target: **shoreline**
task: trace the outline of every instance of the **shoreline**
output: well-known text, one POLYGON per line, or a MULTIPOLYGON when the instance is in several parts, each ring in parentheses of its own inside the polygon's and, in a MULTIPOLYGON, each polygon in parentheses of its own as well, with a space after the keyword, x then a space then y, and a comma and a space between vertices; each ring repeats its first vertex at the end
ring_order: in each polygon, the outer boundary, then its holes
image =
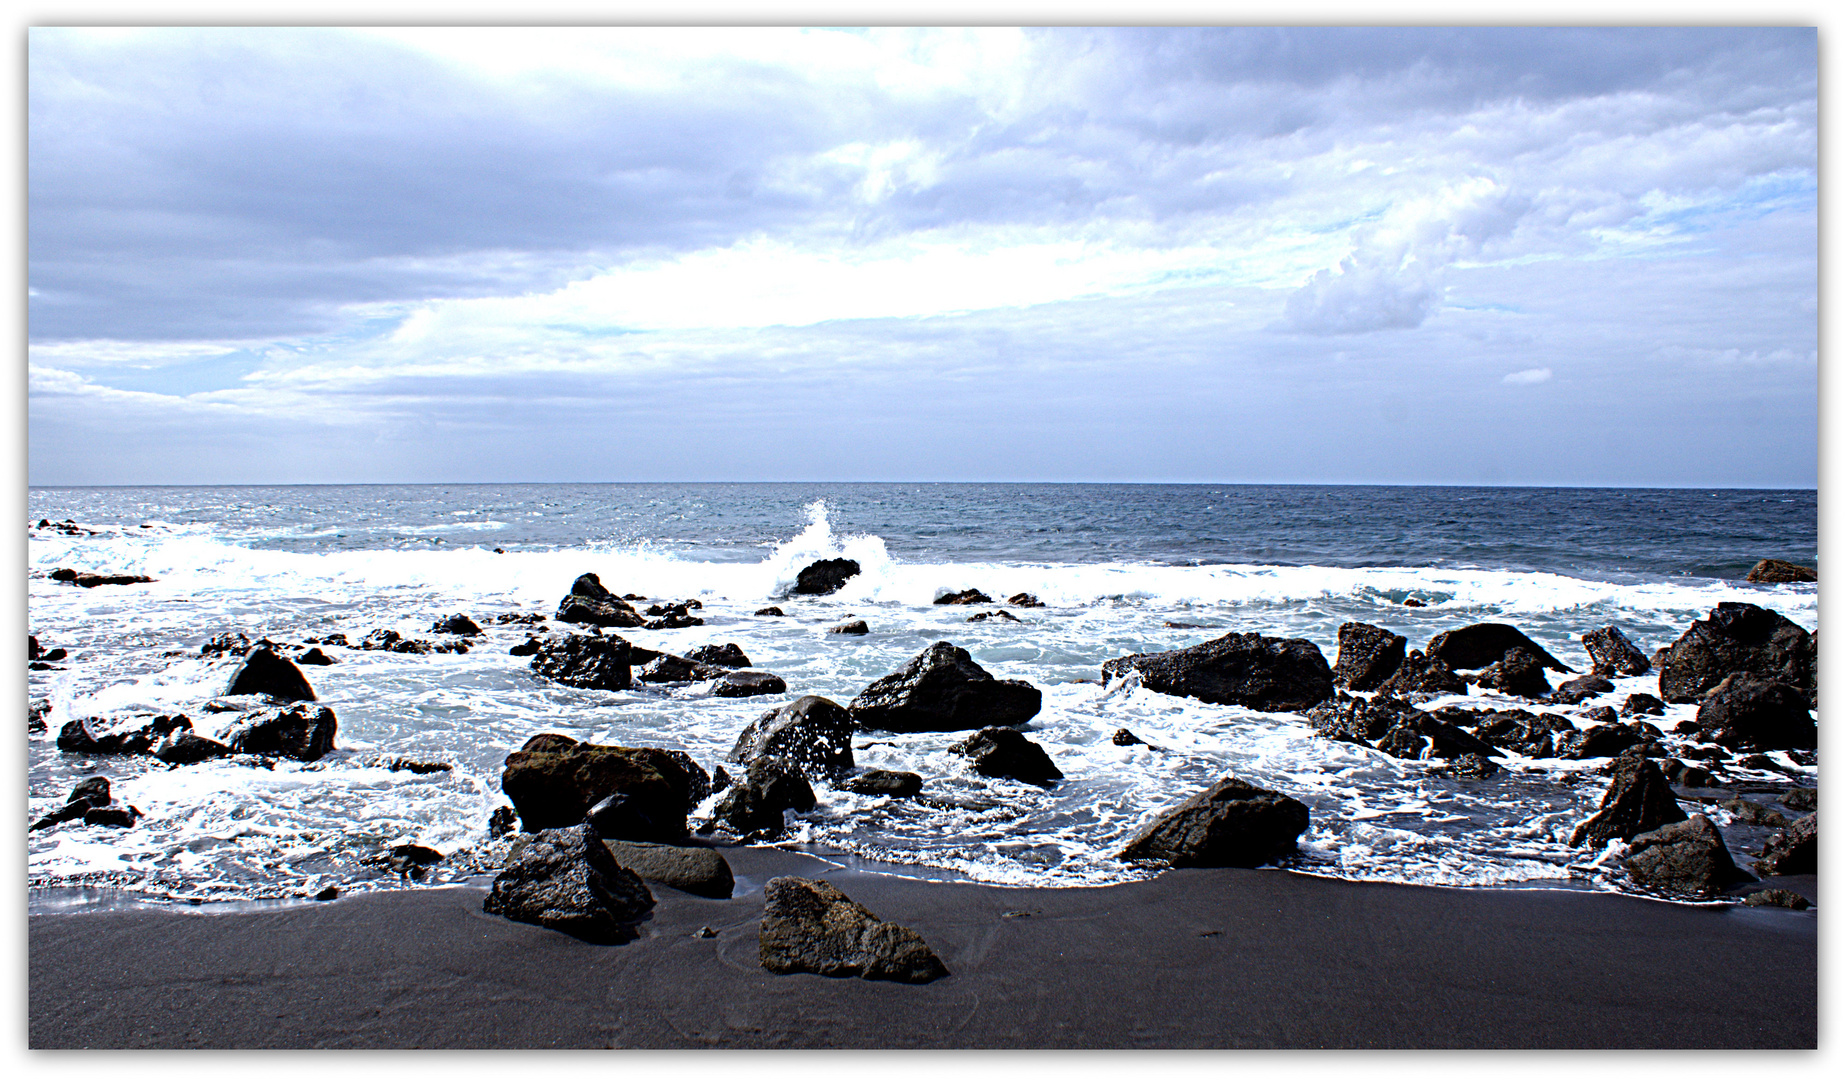
MULTIPOLYGON (((481 912, 485 888, 462 885, 374 893, 257 911, 87 910, 29 916, 29 1046, 51 1048, 509 1047, 1079 1048, 1815 1048, 1818 1035, 1817 919, 1813 912, 1692 905, 1577 890, 1483 890, 1342 881, 1271 870, 1171 869, 1150 880, 1090 888, 1025 888, 924 880, 849 868, 803 852, 725 847, 739 886, 730 900, 710 900, 653 884, 657 904, 631 943, 602 946, 481 912), (951 976, 920 986, 764 972, 756 957, 763 882, 784 875, 824 878, 884 919, 918 930, 947 965, 951 976)), ((1814 877, 1772 881, 1816 899, 1814 877)))

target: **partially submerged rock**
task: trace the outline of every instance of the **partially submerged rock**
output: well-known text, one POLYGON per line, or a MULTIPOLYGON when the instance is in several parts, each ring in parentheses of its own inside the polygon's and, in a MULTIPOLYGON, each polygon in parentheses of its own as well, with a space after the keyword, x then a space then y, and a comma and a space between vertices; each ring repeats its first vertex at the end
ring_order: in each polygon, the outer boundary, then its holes
POLYGON ((742 731, 726 760, 746 765, 760 758, 778 759, 794 767, 810 780, 830 780, 854 769, 852 739, 854 724, 850 711, 825 697, 806 695, 761 716, 742 731))
POLYGON ((847 621, 828 628, 827 633, 831 634, 852 635, 863 635, 869 633, 869 627, 864 619, 847 621))
POLYGON ((1282 859, 1296 850, 1296 838, 1309 827, 1309 808, 1295 799, 1233 777, 1227 777, 1158 818, 1131 841, 1117 857, 1126 860, 1162 861, 1176 867, 1234 866, 1252 867, 1282 859))
POLYGON ((663 654, 647 662, 636 675, 639 681, 650 683, 684 683, 706 681, 720 678, 729 673, 731 669, 699 662, 687 657, 663 654))
POLYGON ((920 793, 924 779, 917 773, 878 769, 868 769, 843 781, 839 787, 859 795, 910 798, 920 793))
POLYGON ((483 633, 480 627, 466 615, 457 613, 435 621, 430 628, 432 632, 448 633, 464 636, 474 636, 483 633))
POLYGON ((771 839, 781 834, 785 827, 784 810, 809 811, 817 804, 810 784, 793 766, 772 758, 757 758, 750 763, 743 776, 733 783, 713 810, 714 822, 723 824, 742 839, 771 839))
POLYGON ((605 588, 595 573, 584 573, 576 579, 569 593, 561 600, 556 616, 557 621, 609 627, 642 627, 646 620, 628 603, 605 588))
POLYGON ((1600 803, 1598 811, 1574 830, 1570 842, 1573 847, 1587 843, 1600 845, 1611 839, 1626 840, 1669 824, 1686 820, 1688 815, 1680 808, 1666 777, 1652 760, 1640 756, 1616 758, 1613 778, 1600 803))
POLYGON ((530 663, 531 669, 540 676, 566 685, 585 689, 624 690, 631 687, 630 646, 625 640, 615 635, 608 636, 569 634, 562 637, 542 640, 530 663))
POLYGON ((1592 661, 1591 674, 1599 676, 1617 675, 1632 676, 1646 673, 1651 667, 1648 657, 1613 624, 1582 635, 1581 641, 1592 661))
POLYGON ((974 662, 967 651, 941 640, 912 659, 902 670, 874 681, 848 704, 856 729, 902 732, 966 730, 992 726, 1019 726, 1037 714, 1042 704, 1042 691, 1022 680, 998 680, 974 662))
POLYGON ((1016 729, 1008 727, 987 727, 950 746, 950 752, 970 758, 974 771, 984 776, 1015 779, 1042 786, 1051 786, 1064 777, 1041 746, 1032 742, 1016 729))
POLYGON ((243 710, 220 734, 221 740, 232 752, 291 758, 304 761, 315 761, 332 751, 337 730, 337 717, 329 707, 309 702, 300 702, 287 706, 267 706, 243 710))
POLYGON ((1589 699, 1615 690, 1614 684, 1602 676, 1593 674, 1569 680, 1559 685, 1552 693, 1550 697, 1551 702, 1556 704, 1575 705, 1589 699))
POLYGON ((1475 684, 1483 688, 1498 690, 1511 695, 1535 699, 1548 698, 1553 691, 1544 674, 1544 665, 1536 655, 1524 647, 1516 646, 1507 650, 1503 657, 1484 668, 1474 679, 1475 684))
POLYGON ((704 665, 737 669, 748 668, 752 666, 750 659, 736 643, 728 643, 723 645, 708 644, 691 650, 686 653, 686 659, 704 665))
POLYGON ((1806 815, 1773 836, 1764 846, 1761 858, 1754 863, 1757 872, 1765 876, 1783 876, 1818 873, 1817 812, 1806 815))
POLYGON ((1333 678, 1336 685, 1355 691, 1367 691, 1376 689, 1395 673, 1405 659, 1407 638, 1375 626, 1358 622, 1349 622, 1340 626, 1338 633, 1338 653, 1333 669, 1333 678))
POLYGON ((791 877, 771 878, 764 888, 765 908, 759 931, 759 959, 764 968, 778 975, 805 972, 827 976, 925 983, 949 974, 945 966, 916 931, 884 921, 827 882, 791 877))
POLYGON ((1754 583, 1794 583, 1817 582, 1817 574, 1815 569, 1782 560, 1765 558, 1759 561, 1747 574, 1745 580, 1754 583))
POLYGON ((825 595, 833 593, 843 587, 847 580, 861 572, 860 565, 854 560, 843 558, 835 558, 816 561, 798 572, 796 583, 790 592, 796 595, 825 595))
POLYGON ((1734 674, 1725 678, 1700 704, 1697 715, 1700 739, 1736 750, 1809 749, 1817 746, 1817 727, 1809 711, 1806 695, 1787 683, 1756 678, 1747 674, 1734 674))
POLYGON ((132 755, 149 753, 172 732, 192 727, 192 721, 184 715, 134 713, 118 716, 76 718, 64 724, 55 741, 61 751, 90 755, 132 755))
POLYGON ((281 700, 316 701, 316 695, 303 674, 295 664, 277 655, 268 648, 254 648, 247 653, 243 664, 233 676, 225 693, 229 695, 262 694, 281 700))
POLYGON ((1786 683, 1807 695, 1812 706, 1814 698, 1817 651, 1811 634, 1774 611, 1745 603, 1720 603, 1705 620, 1695 621, 1670 647, 1660 666, 1659 695, 1668 703, 1696 703, 1732 673, 1748 674, 1764 680, 1786 683))
POLYGON ((713 697, 730 698, 786 693, 787 689, 785 681, 773 673, 758 671, 727 671, 716 679, 711 690, 713 697))
POLYGON ((977 589, 970 588, 957 592, 952 592, 936 597, 932 603, 940 605, 946 604, 957 605, 987 604, 993 602, 993 598, 977 589))
POLYGON ((1467 684, 1447 663, 1438 658, 1427 656, 1422 651, 1411 650, 1396 671, 1378 688, 1380 696, 1408 697, 1413 694, 1462 694, 1467 692, 1467 684))
POLYGON ((1104 681, 1137 672, 1144 688, 1177 696, 1194 697, 1211 704, 1234 705, 1265 711, 1303 711, 1334 695, 1332 673, 1318 647, 1308 640, 1272 638, 1255 633, 1231 633, 1193 647, 1163 653, 1137 654, 1106 661, 1101 670, 1104 681))
POLYGON ((1508 624, 1480 623, 1441 633, 1432 638, 1424 650, 1427 656, 1441 660, 1454 669, 1479 669, 1499 661, 1514 647, 1524 648, 1546 668, 1563 673, 1575 673, 1518 629, 1508 624))
POLYGON ((1632 880, 1645 887, 1677 895, 1696 897, 1714 897, 1738 884, 1755 879, 1735 865, 1716 826, 1704 814, 1694 814, 1688 819, 1637 835, 1630 842, 1624 866, 1632 880))
POLYGON ((654 897, 637 875, 619 865, 602 842, 584 825, 542 830, 518 847, 495 879, 482 907, 485 912, 558 930, 589 941, 616 942, 633 938, 633 927, 654 905, 654 897))

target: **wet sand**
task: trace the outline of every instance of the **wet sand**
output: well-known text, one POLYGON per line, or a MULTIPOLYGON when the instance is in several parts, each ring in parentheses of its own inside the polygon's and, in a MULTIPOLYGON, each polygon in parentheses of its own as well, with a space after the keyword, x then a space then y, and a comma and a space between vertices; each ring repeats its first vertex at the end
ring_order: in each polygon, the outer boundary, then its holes
MULTIPOLYGON (((658 905, 633 942, 602 946, 482 913, 483 888, 451 887, 384 893, 235 914, 143 909, 40 914, 29 917, 29 1043, 32 1048, 561 1047, 1044 1048, 1111 1047, 1326 1048, 1815 1048, 1817 1036, 1817 915, 1811 911, 1681 906, 1632 897, 1562 891, 1476 891, 1330 881, 1273 871, 1179 870, 1142 882, 1095 889, 1023 889, 924 881, 847 869, 797 852, 727 848, 739 894, 719 902, 654 885, 658 905), (921 932, 952 974, 925 986, 766 973, 756 958, 762 882, 782 874, 826 878, 880 916, 921 932)), ((1813 877, 1773 882, 1817 899, 1813 877)))

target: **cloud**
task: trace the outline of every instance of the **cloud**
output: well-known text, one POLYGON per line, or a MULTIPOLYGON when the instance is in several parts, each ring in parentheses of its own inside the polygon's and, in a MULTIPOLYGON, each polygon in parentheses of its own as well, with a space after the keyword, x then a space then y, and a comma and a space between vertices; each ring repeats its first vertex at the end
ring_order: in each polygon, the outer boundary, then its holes
POLYGON ((1507 384, 1514 385, 1534 385, 1550 381, 1554 375, 1551 367, 1527 369, 1507 374, 1502 381, 1507 384))

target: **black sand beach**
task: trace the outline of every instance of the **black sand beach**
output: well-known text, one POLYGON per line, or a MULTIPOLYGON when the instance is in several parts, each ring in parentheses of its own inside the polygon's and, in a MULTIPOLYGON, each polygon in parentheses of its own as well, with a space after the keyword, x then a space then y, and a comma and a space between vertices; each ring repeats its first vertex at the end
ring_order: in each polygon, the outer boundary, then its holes
MULTIPOLYGON (((1631 897, 1560 891, 1476 891, 1328 881, 1272 871, 1180 870, 1143 882, 1098 889, 1020 889, 923 881, 844 869, 797 852, 728 848, 740 895, 718 902, 655 885, 658 904, 637 941, 604 947, 481 912, 484 889, 461 887, 396 892, 241 914, 139 909, 31 916, 29 1045, 33 1048, 579 1047, 1006 1048, 1159 1047, 1280 1048, 1811 1048, 1817 1045, 1817 918, 1813 912, 1675 905, 1631 897), (923 986, 764 972, 756 956, 763 881, 784 874, 825 878, 882 917, 921 932, 952 975, 923 986)), ((1813 877, 1773 882, 1815 898, 1813 877)))

